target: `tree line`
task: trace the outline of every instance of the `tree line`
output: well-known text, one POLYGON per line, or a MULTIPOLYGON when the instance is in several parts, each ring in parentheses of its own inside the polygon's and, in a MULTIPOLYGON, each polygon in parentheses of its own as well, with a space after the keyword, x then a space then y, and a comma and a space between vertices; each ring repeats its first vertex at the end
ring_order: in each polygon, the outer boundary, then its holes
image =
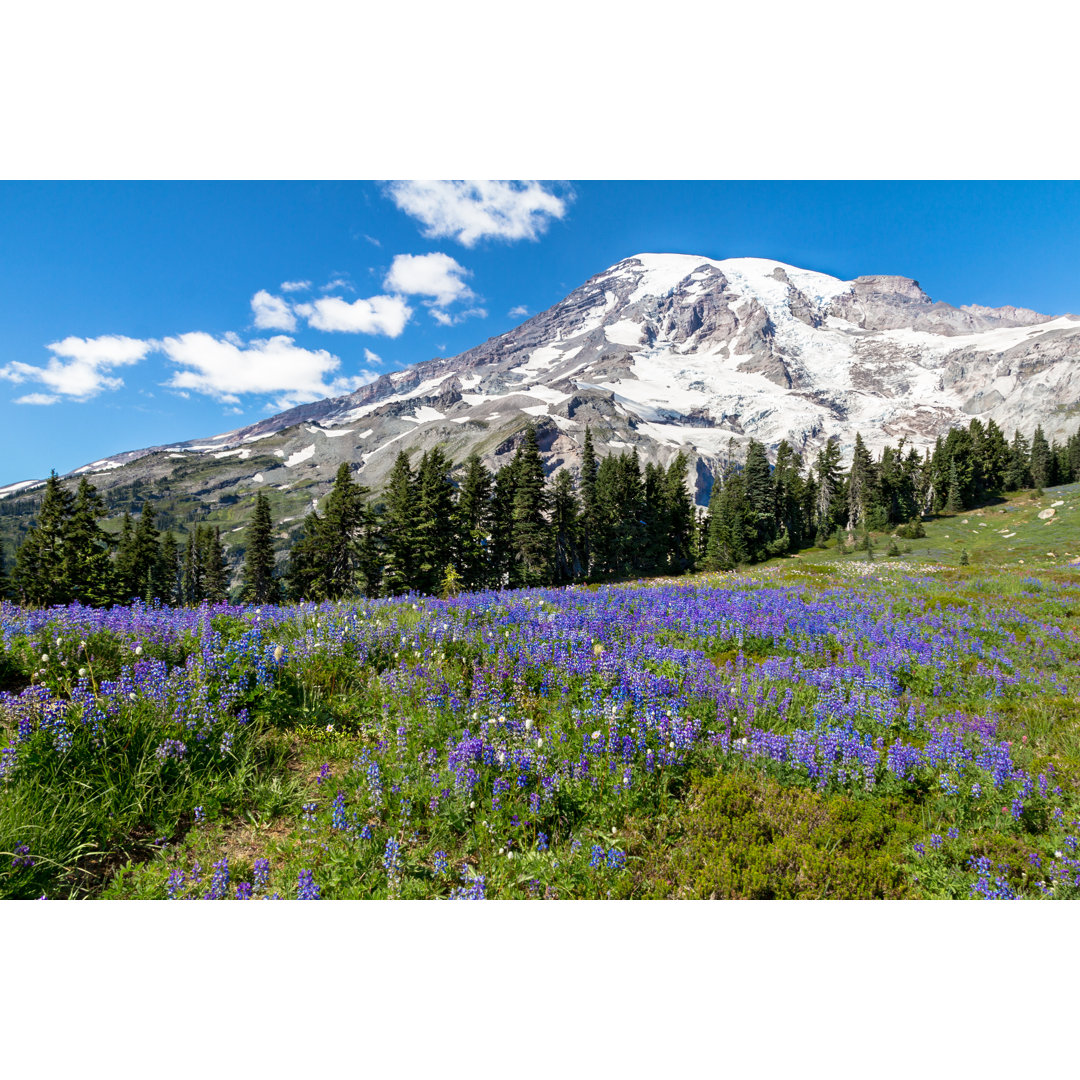
MULTIPOLYGON (((963 511, 1003 492, 1080 481, 1080 431, 1062 445, 1048 442, 1040 425, 1029 441, 1017 431, 1010 443, 995 422, 975 420, 953 430, 921 455, 902 440, 873 457, 857 433, 851 466, 844 472, 835 435, 809 462, 782 440, 771 464, 763 444, 752 438, 741 456, 732 445, 712 489, 708 512, 696 511, 686 484, 688 457, 682 452, 666 467, 640 461, 636 450, 598 458, 587 427, 578 479, 565 469, 546 479, 534 426, 528 425, 512 460, 493 473, 472 453, 455 479, 453 465, 438 446, 424 453, 414 469, 408 452, 399 452, 384 492, 375 501, 343 462, 321 510, 311 510, 282 563, 277 561, 269 499, 259 491, 248 528, 237 599, 250 602, 398 595, 410 590, 443 595, 488 588, 536 586, 736 567, 840 537, 843 542, 889 529, 910 540, 922 535, 922 516, 963 511)), ((139 597, 181 606, 229 599, 230 570, 218 528, 198 524, 182 543, 156 527, 153 505, 146 501, 137 521, 126 511, 115 539, 98 525, 106 506, 85 476, 73 496, 53 473, 49 476, 38 513, 7 575, 0 559, 0 594, 39 607, 76 600, 98 607, 139 597)))

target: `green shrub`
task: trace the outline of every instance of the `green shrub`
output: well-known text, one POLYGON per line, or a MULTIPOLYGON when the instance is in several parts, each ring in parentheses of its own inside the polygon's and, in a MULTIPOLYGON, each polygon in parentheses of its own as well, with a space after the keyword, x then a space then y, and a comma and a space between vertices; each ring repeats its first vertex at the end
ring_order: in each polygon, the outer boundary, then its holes
POLYGON ((906 873, 900 865, 905 846, 916 833, 906 805, 892 798, 852 798, 841 795, 824 795, 804 787, 785 787, 764 775, 740 771, 707 777, 698 775, 676 821, 655 844, 647 843, 642 866, 642 893, 656 897, 683 897, 723 899, 868 898, 900 897, 906 893, 906 873))

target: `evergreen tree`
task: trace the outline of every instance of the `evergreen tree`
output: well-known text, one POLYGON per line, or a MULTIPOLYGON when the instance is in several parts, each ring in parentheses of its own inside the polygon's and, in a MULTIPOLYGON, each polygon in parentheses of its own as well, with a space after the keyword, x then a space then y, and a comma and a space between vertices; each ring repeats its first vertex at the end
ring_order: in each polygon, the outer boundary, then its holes
POLYGON ((513 516, 516 479, 516 458, 497 470, 494 478, 491 505, 492 517, 490 573, 492 587, 501 588, 510 581, 514 556, 513 541, 513 516))
POLYGON ((305 518, 301 536, 290 548, 285 576, 285 586, 287 595, 290 600, 297 601, 316 598, 316 583, 321 575, 319 548, 321 528, 321 519, 316 511, 312 509, 305 518))
POLYGON ((0 546, 0 600, 8 599, 10 593, 11 585, 7 571, 2 546, 0 546))
POLYGON ((229 598, 229 576, 227 559, 221 539, 220 528, 216 527, 212 530, 207 525, 204 530, 201 563, 203 570, 203 598, 212 603, 220 603, 227 602, 229 598))
POLYGON ((55 471, 51 471, 37 516, 21 546, 17 550, 13 579, 14 591, 24 605, 48 606, 70 602, 73 594, 72 583, 68 575, 70 563, 67 546, 67 537, 73 502, 71 494, 62 487, 55 471))
POLYGON ((129 598, 140 597, 148 602, 160 597, 164 587, 160 575, 159 533, 155 521, 155 514, 152 504, 147 501, 143 505, 139 521, 136 525, 132 535, 131 574, 130 582, 131 592, 129 598))
POLYGON ((415 588, 429 594, 434 593, 442 580, 453 556, 454 540, 454 487, 450 477, 451 464, 437 445, 422 456, 416 479, 416 499, 417 559, 415 588))
POLYGON ((693 539, 695 513, 691 496, 686 486, 686 476, 689 460, 685 452, 680 451, 669 465, 663 478, 662 492, 668 528, 667 569, 668 573, 679 574, 691 568, 694 562, 693 539))
POLYGON ((769 464, 764 445, 752 438, 748 444, 743 476, 749 513, 749 557, 755 561, 768 557, 772 543, 776 538, 775 490, 769 464))
POLYGON ((368 519, 366 504, 367 489, 352 481, 350 465, 343 461, 337 472, 334 485, 325 503, 323 517, 319 528, 317 548, 321 574, 315 584, 316 598, 337 599, 353 596, 367 591, 369 586, 368 576, 370 564, 365 554, 366 527, 368 519))
POLYGON ((120 603, 128 603, 139 593, 134 562, 134 524, 129 511, 125 510, 117 543, 114 565, 114 599, 120 603))
POLYGON ((255 604, 274 603, 279 599, 279 585, 274 576, 275 558, 273 543, 273 525, 271 517, 269 499, 261 489, 256 495, 252 517, 245 535, 246 546, 240 597, 242 602, 255 604))
POLYGON ((205 599, 204 585, 205 569, 203 562, 203 525, 197 525, 187 536, 181 574, 181 591, 183 603, 189 606, 197 605, 205 599))
POLYGON ((589 425, 586 425, 585 435, 582 450, 581 477, 581 552, 583 572, 587 577, 591 572, 592 558, 592 538, 595 530, 597 510, 596 503, 596 484, 598 467, 589 425))
POLYGON ((569 471, 562 469, 557 473, 552 498, 552 531, 554 538, 554 580, 558 583, 565 583, 574 579, 581 571, 580 538, 580 511, 569 471))
POLYGON ((1052 459, 1050 448, 1041 425, 1037 425, 1033 435, 1030 450, 1030 476, 1032 485, 1037 488, 1041 488, 1052 485, 1053 480, 1051 469, 1052 459))
POLYGON ((740 472, 730 465, 719 488, 719 492, 714 488, 713 498, 710 502, 710 521, 705 563, 708 569, 727 570, 748 561, 750 554, 748 540, 754 533, 750 507, 743 478, 740 472))
POLYGON ((408 454, 402 450, 398 455, 389 477, 380 524, 380 532, 385 563, 382 577, 383 591, 388 596, 398 595, 415 587, 418 558, 418 527, 415 484, 408 454))
POLYGON ((68 523, 65 556, 65 576, 72 585, 72 593, 81 603, 95 607, 104 607, 110 603, 115 592, 109 537, 97 523, 107 513, 97 489, 84 476, 80 481, 68 523))
POLYGON ((829 436, 825 446, 818 454, 815 465, 817 484, 817 499, 815 505, 815 516, 814 527, 816 535, 820 538, 827 537, 838 522, 838 505, 841 488, 840 453, 837 436, 829 436))
POLYGON ((861 437, 861 433, 856 432, 852 466, 849 471, 848 486, 848 520, 847 525, 849 533, 866 521, 869 508, 873 498, 873 491, 875 484, 874 463, 861 437))
POLYGON ((490 543, 492 527, 492 508, 491 504, 492 482, 491 474, 474 451, 465 462, 465 471, 454 512, 456 545, 454 558, 459 568, 462 587, 468 590, 478 590, 486 587, 490 579, 490 543))
POLYGON ((158 558, 155 570, 156 585, 155 594, 162 603, 172 606, 180 603, 182 594, 182 565, 178 543, 171 531, 167 531, 161 538, 158 548, 158 558))
POLYGON ((1030 447, 1027 441, 1020 431, 1016 429, 1009 453, 1009 461, 1005 477, 1005 491, 1015 491, 1033 486, 1030 468, 1030 447))
POLYGON ((539 450, 535 426, 529 423, 514 459, 514 491, 512 507, 511 545, 514 557, 511 574, 511 583, 525 587, 538 586, 550 581, 553 553, 550 525, 546 517, 549 502, 542 459, 539 450))

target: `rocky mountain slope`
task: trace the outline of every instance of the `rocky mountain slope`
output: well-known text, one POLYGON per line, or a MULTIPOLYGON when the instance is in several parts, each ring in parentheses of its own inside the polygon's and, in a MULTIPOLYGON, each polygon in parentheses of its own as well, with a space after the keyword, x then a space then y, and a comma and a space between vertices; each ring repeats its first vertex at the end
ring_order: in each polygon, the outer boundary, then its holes
MULTIPOLYGON (((377 491, 400 449, 420 451, 440 443, 456 462, 475 449, 495 469, 508 460, 527 421, 535 421, 549 470, 577 467, 586 423, 602 454, 636 447, 643 461, 667 462, 684 449, 692 461, 689 480, 699 503, 707 502, 714 472, 729 452, 754 436, 771 448, 785 437, 800 451, 812 454, 833 434, 848 452, 858 431, 872 448, 903 438, 920 449, 953 426, 974 416, 1029 433, 1040 422, 1050 439, 1073 433, 1080 399, 1080 317, 1054 317, 1019 308, 956 307, 932 300, 908 277, 870 276, 845 281, 760 258, 713 260, 692 255, 642 254, 623 261, 592 278, 556 305, 512 330, 453 358, 430 360, 381 378, 351 394, 312 403, 211 438, 129 452, 82 467, 99 488, 165 493, 223 511, 266 487, 286 518, 298 521, 311 501, 325 493, 341 460, 354 462, 359 480, 377 491)), ((0 489, 8 497, 33 488, 33 481, 0 489)))

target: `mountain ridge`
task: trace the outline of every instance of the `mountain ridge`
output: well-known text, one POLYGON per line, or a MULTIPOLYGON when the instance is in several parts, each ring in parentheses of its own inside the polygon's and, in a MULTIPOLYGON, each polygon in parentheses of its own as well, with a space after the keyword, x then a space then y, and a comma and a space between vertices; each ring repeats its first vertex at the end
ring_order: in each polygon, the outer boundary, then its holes
MULTIPOLYGON (((359 481, 379 489, 398 451, 444 446, 456 463, 474 449, 494 468, 508 458, 528 421, 536 424, 547 471, 578 467, 585 424, 590 424, 599 451, 636 448, 643 459, 668 464, 681 449, 689 453, 691 490, 699 504, 707 500, 713 474, 732 450, 754 437, 772 449, 785 437, 799 453, 812 453, 835 434, 847 458, 858 431, 872 448, 901 439, 921 450, 954 425, 976 416, 1027 433, 1041 423, 1049 439, 1072 433, 1071 414, 1080 404, 1080 317, 1047 315, 1017 307, 955 306, 929 298, 914 278, 870 274, 846 281, 770 259, 725 259, 668 253, 639 253, 593 276, 552 307, 454 357, 430 359, 381 376, 352 393, 306 404, 216 436, 123 452, 73 470, 68 476, 91 474, 106 487, 127 483, 134 473, 164 489, 198 472, 197 492, 213 498, 250 496, 262 486, 283 492, 307 490, 316 501, 342 460, 351 461, 359 481)), ((31 491, 38 480, 0 487, 0 497, 31 491)))

